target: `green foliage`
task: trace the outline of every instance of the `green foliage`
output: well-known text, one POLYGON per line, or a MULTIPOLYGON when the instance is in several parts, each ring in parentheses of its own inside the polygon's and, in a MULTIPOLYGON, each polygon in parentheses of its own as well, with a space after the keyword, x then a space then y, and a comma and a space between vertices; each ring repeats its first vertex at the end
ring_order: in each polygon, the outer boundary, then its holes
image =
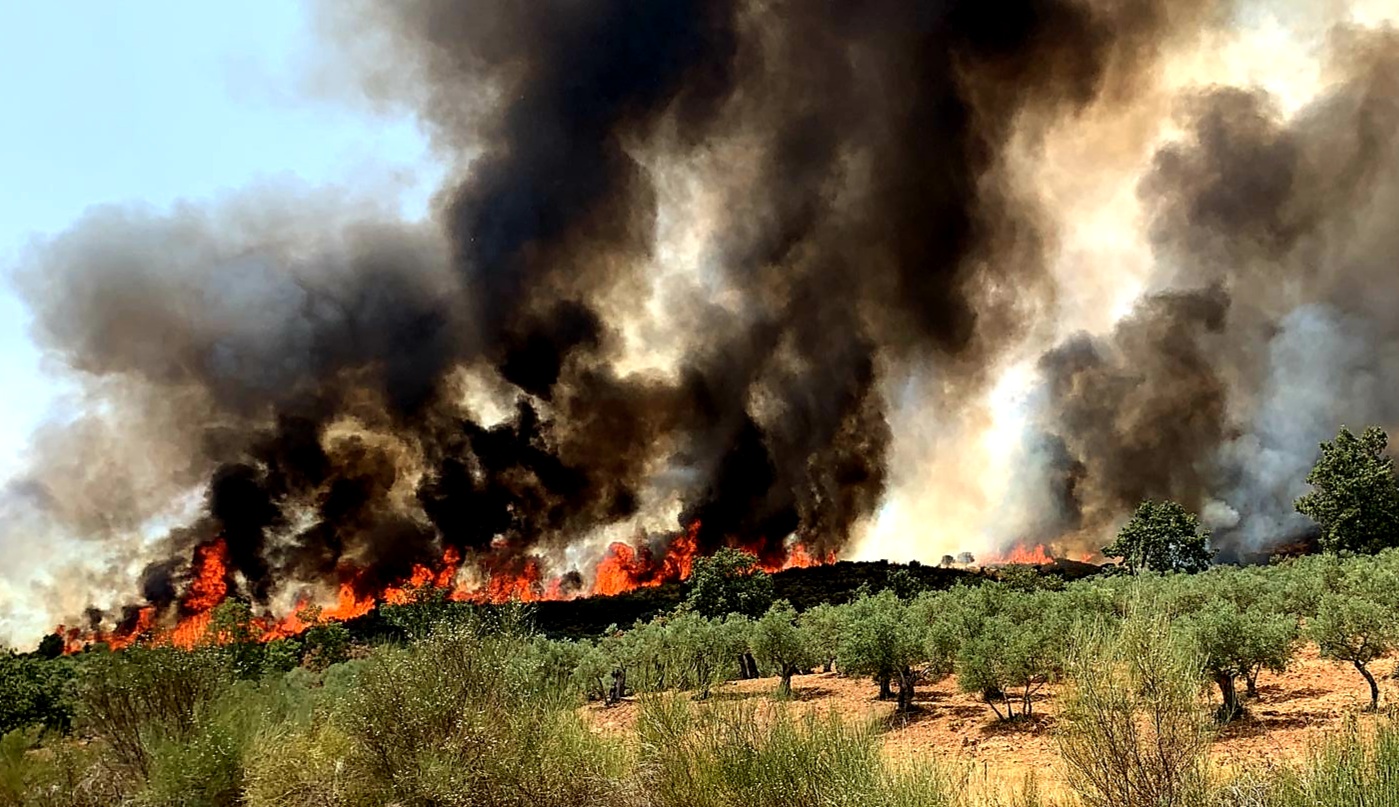
POLYGON ((1394 567, 1395 551, 1387 551, 1380 556, 1356 558, 1347 563, 1340 574, 1330 579, 1328 589, 1320 594, 1314 613, 1307 620, 1307 637, 1316 643, 1322 657, 1353 665, 1369 686, 1371 711, 1378 708, 1379 688, 1369 667, 1372 662, 1392 652, 1399 644, 1399 575, 1394 567))
POLYGON ((1170 620, 1159 615, 1136 611, 1118 627, 1100 621, 1079 631, 1067 659, 1068 683, 1061 693, 1059 725, 1055 738, 1068 781, 1087 807, 1117 807, 1121 805, 1177 805, 1203 802, 1210 730, 1197 705, 1202 676, 1200 659, 1171 632, 1170 620))
POLYGON ((261 675, 267 676, 285 673, 297 667, 300 662, 302 650, 301 643, 294 639, 287 638, 270 641, 266 643, 263 648, 261 663, 261 675))
POLYGON ((61 658, 48 659, 40 655, 20 655, 7 650, 0 650, 0 734, 34 726, 65 732, 72 724, 74 709, 70 686, 73 676, 73 665, 70 660, 61 658))
POLYGON ((839 653, 841 636, 845 628, 847 609, 824 603, 807 610, 801 614, 801 621, 811 640, 811 648, 817 662, 829 673, 839 653))
POLYGON ((379 615, 389 624, 401 630, 409 640, 424 638, 439 627, 465 619, 471 608, 469 604, 451 601, 450 590, 429 585, 410 589, 405 602, 381 605, 378 610, 379 615))
POLYGON ((454 805, 492 807, 605 804, 619 791, 620 754, 587 730, 561 693, 545 687, 527 649, 528 637, 484 631, 481 626, 467 624, 433 632, 429 638, 405 648, 383 648, 370 660, 337 718, 351 748, 341 786, 354 790, 356 804, 454 805))
POLYGON ((1371 553, 1399 544, 1399 483, 1396 479, 1392 461, 1387 454, 1387 435, 1379 427, 1369 427, 1359 438, 1342 426, 1335 440, 1321 444, 1319 458, 1306 480, 1313 490, 1295 501, 1297 511, 1315 521, 1321 529, 1321 546, 1329 552, 1345 551, 1371 553))
POLYGON ((271 727, 294 723, 305 718, 305 708, 310 704, 306 693, 276 680, 263 683, 241 681, 222 691, 215 699, 199 705, 190 730, 176 736, 157 732, 147 740, 151 761, 149 774, 138 798, 142 805, 177 807, 190 804, 230 807, 243 804, 246 784, 247 756, 259 733, 271 727))
POLYGON ((130 647, 119 653, 92 654, 84 660, 77 679, 79 721, 83 728, 107 746, 115 764, 131 775, 145 778, 150 772, 153 743, 185 741, 195 733, 198 709, 216 697, 232 678, 223 655, 212 647, 188 651, 167 647, 130 647))
POLYGON ((999 586, 984 586, 977 597, 969 597, 961 623, 965 636, 957 650, 956 670, 959 687, 965 692, 978 694, 1001 719, 1011 719, 1017 716, 1017 700, 1021 716, 1033 714, 1033 698, 1061 669, 1065 638, 1070 627, 1059 598, 1049 592, 1029 593, 999 586))
POLYGON ((907 600, 915 597, 924 590, 923 584, 913 573, 909 568, 896 568, 888 575, 887 588, 893 591, 899 598, 907 600))
POLYGON ((690 589, 686 601, 687 607, 704 616, 711 618, 722 618, 732 612, 755 618, 765 613, 775 600, 772 577, 759 568, 757 558, 739 550, 725 548, 708 557, 696 559, 689 582, 690 589))
POLYGON ((253 679, 261 676, 264 668, 265 645, 259 641, 261 631, 256 628, 251 607, 246 601, 229 599, 217 605, 211 613, 204 641, 219 648, 227 656, 229 667, 238 678, 253 679))
POLYGON ((1237 680, 1260 668, 1282 672, 1294 652, 1299 630, 1295 616, 1273 611, 1264 606, 1242 603, 1225 586, 1212 592, 1199 608, 1181 618, 1179 624, 1200 658, 1204 671, 1220 688, 1221 702, 1217 717, 1222 721, 1230 721, 1244 712, 1237 693, 1237 680))
POLYGON ((1197 572, 1207 569, 1214 554, 1209 546, 1210 534, 1201 528, 1195 515, 1186 511, 1180 504, 1170 501, 1155 502, 1150 500, 1142 502, 1112 544, 1104 548, 1103 553, 1106 557, 1120 558, 1124 566, 1134 572, 1149 571, 1166 572, 1170 571, 1197 572))
POLYGON ((1064 589, 1063 580, 1056 576, 1042 573, 1037 567, 1027 564, 1009 564, 999 569, 998 580, 1007 587, 1014 590, 1029 592, 1043 589, 1055 591, 1064 589))
POLYGON ((923 666, 929 659, 929 637, 927 626, 912 617, 909 606, 901 601, 892 591, 886 590, 875 596, 862 598, 851 604, 839 647, 838 662, 843 673, 851 675, 871 675, 880 680, 897 682, 899 687, 897 710, 904 713, 912 708, 916 681, 924 673, 923 666))
POLYGON ((776 603, 759 619, 754 623, 751 640, 751 649, 755 656, 780 678, 779 696, 791 696, 791 680, 794 675, 808 669, 816 663, 813 640, 805 627, 799 623, 795 609, 785 600, 776 603))
POLYGON ((303 635, 304 649, 304 663, 313 669, 322 670, 345 661, 349 658, 350 634, 345 626, 337 622, 328 622, 314 625, 305 631, 303 635))
POLYGON ((677 666, 675 681, 677 688, 694 690, 699 699, 707 698, 713 686, 723 680, 732 660, 746 645, 746 635, 726 628, 723 622, 707 619, 694 612, 685 611, 679 614, 670 622, 669 629, 672 634, 677 666))

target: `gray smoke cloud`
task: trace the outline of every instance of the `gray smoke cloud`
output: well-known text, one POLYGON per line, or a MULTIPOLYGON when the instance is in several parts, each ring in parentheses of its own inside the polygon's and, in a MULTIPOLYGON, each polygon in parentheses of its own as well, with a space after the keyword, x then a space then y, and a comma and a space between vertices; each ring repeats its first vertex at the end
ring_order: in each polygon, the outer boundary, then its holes
POLYGON ((1151 215, 1150 233, 1158 266, 1156 288, 1104 343, 1083 336, 1044 355, 1050 393, 1045 413, 1050 433, 1061 436, 1088 472, 1075 486, 1081 512, 1100 532, 1140 497, 1172 497, 1207 515, 1226 558, 1264 551, 1304 532, 1310 525, 1292 511, 1320 442, 1333 436, 1340 425, 1397 424, 1391 391, 1399 381, 1399 333, 1393 313, 1399 294, 1399 243, 1389 222, 1399 191, 1399 36, 1391 29, 1339 28, 1330 39, 1332 83, 1323 95, 1290 117, 1262 90, 1227 87, 1204 90, 1186 104, 1186 137, 1159 150, 1139 192, 1151 215))
POLYGON ((1293 470, 1340 418, 1385 420, 1392 369, 1395 237, 1383 223, 1396 195, 1394 32, 1339 31, 1334 83, 1310 108, 1288 118, 1258 89, 1207 88, 1188 106, 1184 139, 1161 149, 1140 189, 1159 270, 1150 294, 1110 332, 1039 345, 1072 286, 1047 268, 1058 238, 1054 216, 1022 182, 1012 160, 1091 110, 1131 109, 1156 82, 1163 57, 1229 23, 1230 2, 1022 0, 995 6, 959 1, 765 4, 726 0, 526 4, 417 0, 394 4, 344 3, 323 8, 329 40, 377 100, 413 108, 449 168, 428 222, 408 224, 363 198, 262 188, 160 217, 126 209, 98 210, 34 251, 16 278, 47 356, 78 382, 85 415, 41 440, 15 495, 62 533, 114 544, 169 521, 162 538, 137 540, 151 559, 134 600, 177 609, 192 550, 219 535, 227 542, 233 589, 263 604, 301 584, 383 587, 454 549, 482 574, 511 573, 540 558, 563 574, 586 541, 640 529, 657 551, 696 521, 700 552, 738 545, 781 563, 795 539, 816 554, 843 552, 885 498, 896 434, 885 394, 905 372, 936 380, 930 420, 975 407, 1004 359, 1034 342, 1044 383, 1026 477, 1024 533, 1065 545, 1100 533, 1142 496, 1170 496, 1212 513, 1238 547, 1260 545, 1294 526, 1284 509, 1293 470), (1315 393, 1343 377, 1355 394, 1347 403, 1315 393))

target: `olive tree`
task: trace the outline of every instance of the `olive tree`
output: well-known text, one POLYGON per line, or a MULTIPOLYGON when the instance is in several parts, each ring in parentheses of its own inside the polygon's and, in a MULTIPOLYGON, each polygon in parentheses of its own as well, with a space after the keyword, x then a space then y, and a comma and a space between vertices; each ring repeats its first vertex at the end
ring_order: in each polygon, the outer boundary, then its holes
POLYGON ((878 679, 892 681, 898 685, 896 712, 903 713, 912 710, 916 682, 928 657, 927 627, 910 617, 909 608, 891 591, 886 590, 875 596, 866 598, 854 604, 840 643, 838 662, 842 671, 854 675, 873 675, 878 679))
POLYGON ((1201 660, 1203 669, 1219 688, 1222 701, 1217 717, 1220 722, 1227 722, 1243 714, 1237 691, 1237 680, 1258 666, 1278 672, 1283 671, 1294 650, 1298 633, 1295 617, 1256 607, 1242 608, 1224 596, 1213 596, 1197 611, 1181 618, 1181 626, 1193 644, 1193 650, 1201 660))
POLYGON ((978 694, 1000 719, 1009 720, 1019 716, 1032 715, 1034 696, 1056 677, 1062 666, 1064 639, 1070 626, 1059 595, 1045 591, 1029 593, 998 587, 987 587, 987 595, 974 605, 980 612, 963 621, 970 629, 961 642, 955 659, 959 687, 965 692, 978 694))
POLYGON ((783 698, 791 695, 791 677, 815 665, 816 659, 810 634, 799 622, 795 609, 785 600, 780 600, 771 607, 768 612, 754 623, 751 639, 751 647, 754 654, 766 663, 780 678, 778 692, 783 698))
POLYGON ((1327 594, 1322 598, 1316 615, 1307 623, 1307 637, 1316 642, 1322 657, 1352 664, 1369 685, 1370 695, 1369 709, 1373 711, 1378 708, 1379 690, 1375 677, 1368 668, 1369 663, 1387 654, 1395 645, 1395 616, 1391 611, 1373 600, 1348 594, 1327 594))

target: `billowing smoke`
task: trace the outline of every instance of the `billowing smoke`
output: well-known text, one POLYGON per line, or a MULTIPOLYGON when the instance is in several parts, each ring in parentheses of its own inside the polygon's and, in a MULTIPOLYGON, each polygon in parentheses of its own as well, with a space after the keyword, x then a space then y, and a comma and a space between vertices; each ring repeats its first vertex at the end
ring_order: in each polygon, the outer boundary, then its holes
POLYGON ((1142 497, 1172 497, 1205 514, 1227 556, 1261 552, 1309 529, 1292 508, 1322 440, 1331 438, 1341 424, 1399 426, 1395 390, 1399 385, 1399 237, 1391 223, 1399 191, 1399 32, 1340 27, 1331 33, 1329 47, 1333 84, 1318 98, 1289 116, 1265 90, 1224 87, 1202 90, 1185 104, 1184 137, 1160 149, 1138 191, 1149 213, 1157 270, 1154 290, 1104 339, 1079 336, 1043 356, 1049 391, 1044 420, 1086 470, 1074 486, 1075 513, 1100 530, 1142 497))
POLYGON ((86 415, 37 441, 31 471, 6 497, 53 528, 151 559, 132 598, 163 606, 177 601, 197 548, 221 535, 235 590, 262 604, 308 583, 381 588, 452 551, 485 576, 543 561, 555 575, 581 569, 617 536, 663 545, 695 524, 699 552, 740 545, 777 564, 798 545, 815 557, 844 552, 885 501, 899 435, 888 390, 905 374, 934 379, 928 422, 974 410, 1005 362, 1033 347, 1044 384, 1032 447, 1036 535, 1057 542, 1085 541, 1147 495, 1235 513, 1240 540, 1265 541, 1296 526, 1282 513, 1307 447, 1337 424, 1389 417, 1397 239, 1383 214, 1396 202, 1394 33, 1341 33, 1333 92, 1288 118, 1259 90, 1201 90, 1179 142, 1161 149, 1141 187, 1159 268, 1153 292, 1108 333, 1058 340, 1057 317, 1076 288, 1049 268, 1060 237, 1055 213, 1023 180, 1023 156, 1091 111, 1133 108, 1158 88, 1163 59, 1231 21, 1224 0, 1016 0, 991 6, 967 0, 760 3, 729 0, 528 4, 421 0, 326 6, 327 29, 382 100, 412 105, 449 169, 428 222, 407 224, 372 203, 285 189, 255 189, 218 205, 158 215, 100 209, 36 250, 18 276, 41 346, 78 381, 86 415), (1340 378, 1355 397, 1306 394, 1340 378), (160 540, 138 537, 173 521, 160 540))

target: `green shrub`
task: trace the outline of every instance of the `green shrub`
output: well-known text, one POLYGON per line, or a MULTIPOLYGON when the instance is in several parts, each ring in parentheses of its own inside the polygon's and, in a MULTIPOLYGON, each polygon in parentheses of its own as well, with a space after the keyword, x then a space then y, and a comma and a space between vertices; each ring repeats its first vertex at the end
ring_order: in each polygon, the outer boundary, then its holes
POLYGON ((367 661, 339 714, 338 724, 350 740, 348 785, 359 789, 346 797, 355 803, 481 806, 605 804, 619 792, 620 752, 590 733, 570 707, 572 699, 548 686, 546 677, 526 651, 529 639, 510 633, 489 633, 479 625, 465 624, 435 631, 427 639, 405 648, 384 648, 367 661))
POLYGON ((1067 660, 1068 681, 1061 694, 1059 725, 1055 738, 1068 781, 1088 807, 1188 807, 1199 802, 1205 791, 1205 765, 1210 739, 1209 726, 1198 699, 1203 681, 1202 664, 1189 645, 1170 635, 1169 622, 1160 616, 1133 616, 1118 629, 1102 624, 1079 635, 1067 660))
POLYGON ((180 742, 194 735, 199 708, 215 698, 232 678, 224 657, 215 647, 186 651, 170 647, 132 647, 118 653, 88 654, 79 672, 77 687, 80 724, 108 748, 116 764, 142 779, 150 774, 152 745, 165 741, 180 742))
POLYGON ((71 727, 74 714, 74 707, 70 687, 73 676, 73 665, 69 659, 50 659, 37 655, 20 655, 7 650, 0 650, 0 734, 35 726, 65 732, 71 727))

